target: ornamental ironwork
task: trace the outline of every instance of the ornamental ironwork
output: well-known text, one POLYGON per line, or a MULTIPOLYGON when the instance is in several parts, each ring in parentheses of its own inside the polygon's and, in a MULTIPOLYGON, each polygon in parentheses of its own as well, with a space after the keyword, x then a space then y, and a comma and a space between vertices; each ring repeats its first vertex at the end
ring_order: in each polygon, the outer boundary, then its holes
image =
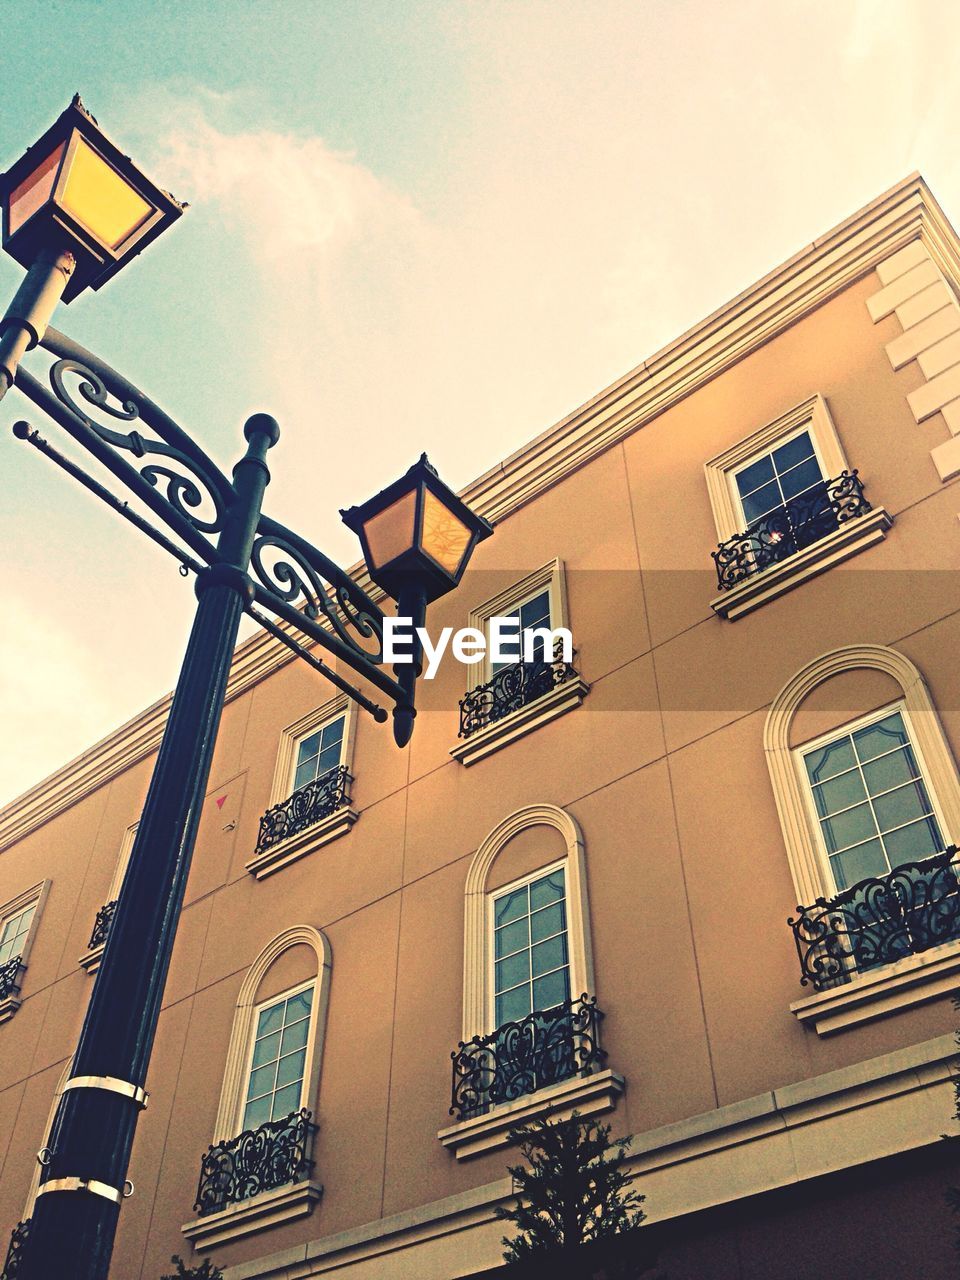
POLYGON ((210 1147, 202 1159, 195 1209, 201 1217, 219 1211, 231 1204, 241 1202, 261 1193, 304 1180, 312 1172, 314 1162, 308 1158, 308 1145, 316 1126, 311 1123, 311 1111, 302 1109, 279 1120, 266 1122, 258 1128, 244 1131, 235 1138, 210 1147))
POLYGON ((117 905, 117 900, 112 900, 103 905, 97 913, 94 926, 88 944, 88 949, 99 947, 105 944, 117 905))
POLYGON ((519 1021, 505 1023, 491 1034, 463 1042, 452 1053, 452 1097, 450 1111, 461 1119, 483 1113, 493 1106, 510 1101, 576 1075, 586 1076, 603 1064, 607 1055, 599 1046, 599 1025, 603 1015, 596 1007, 596 998, 584 994, 546 1011, 536 1011, 519 1021))
POLYGON ((850 520, 867 513, 873 508, 863 495, 863 486, 857 471, 843 472, 837 478, 823 481, 764 516, 747 530, 718 545, 718 550, 711 553, 716 566, 719 588, 725 590, 734 587, 749 577, 777 564, 825 537, 850 520))
POLYGON ((20 977, 25 966, 22 961, 22 957, 18 955, 12 958, 0 966, 0 1000, 18 994, 20 990, 20 977))
POLYGON ((812 907, 798 907, 799 917, 789 919, 801 965, 801 984, 820 990, 846 983, 856 974, 960 938, 960 880, 956 845, 919 862, 901 865, 882 877, 865 879, 830 899, 818 898, 812 907))
POLYGON ((469 692, 460 702, 460 720, 459 737, 466 738, 544 696, 577 674, 572 664, 563 660, 561 642, 557 641, 552 661, 518 662, 502 668, 488 681, 469 692))
POLYGON ((268 810, 261 818, 256 850, 257 855, 286 839, 298 834, 349 803, 348 786, 353 780, 345 766, 338 766, 322 774, 318 778, 295 791, 289 798, 268 810))
POLYGON ((12 1232, 10 1241, 3 1269, 0 1273, 0 1280, 16 1280, 20 1273, 20 1265, 23 1254, 23 1249, 29 1234, 31 1219, 28 1218, 17 1223, 12 1232))

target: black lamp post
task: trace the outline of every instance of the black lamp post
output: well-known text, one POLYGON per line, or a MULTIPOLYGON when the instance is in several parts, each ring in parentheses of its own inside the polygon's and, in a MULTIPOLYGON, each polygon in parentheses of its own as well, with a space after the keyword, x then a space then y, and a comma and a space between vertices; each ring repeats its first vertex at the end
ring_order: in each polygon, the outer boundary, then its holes
MULTIPOLYGON (((41 1160, 41 1179, 28 1234, 21 1244, 18 1280, 106 1280, 121 1201, 134 1190, 126 1179, 137 1118, 146 1101, 145 1082, 240 620, 244 611, 381 722, 388 712, 340 672, 345 665, 394 704, 394 734, 400 746, 409 741, 415 710, 416 663, 390 676, 382 662, 383 613, 373 599, 318 549, 260 511, 269 475, 265 457, 280 435, 274 418, 257 413, 245 423, 246 451, 228 480, 194 440, 148 398, 107 364, 48 325, 55 303, 100 285, 181 213, 182 206, 151 183, 103 135, 77 98, 48 132, 1 180, 4 247, 27 268, 28 276, 0 324, 0 397, 12 384, 87 450, 167 527, 162 531, 22 422, 14 424, 16 437, 28 441, 180 561, 183 572, 196 572, 197 612, 146 801, 71 1068, 41 1160), (38 344, 54 356, 47 389, 19 360, 38 344), (336 671, 306 647, 305 639, 335 655, 336 671)), ((442 483, 423 457, 399 482, 343 517, 361 536, 372 577, 420 624, 427 603, 457 585, 476 542, 493 531, 442 483)))

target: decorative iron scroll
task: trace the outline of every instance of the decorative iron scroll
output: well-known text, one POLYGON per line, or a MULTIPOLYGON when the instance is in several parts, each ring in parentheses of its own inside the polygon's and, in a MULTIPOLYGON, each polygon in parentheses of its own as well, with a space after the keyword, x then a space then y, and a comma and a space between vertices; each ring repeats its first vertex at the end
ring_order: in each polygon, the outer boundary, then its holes
POLYGON ((10 1241, 3 1269, 0 1273, 0 1280, 16 1280, 20 1273, 20 1265, 23 1254, 24 1245, 29 1235, 31 1220, 28 1218, 17 1223, 12 1232, 10 1241))
POLYGON ((112 900, 103 905, 97 913, 94 926, 88 944, 88 950, 105 944, 117 905, 117 900, 112 900))
POLYGON ((561 655, 561 642, 555 644, 553 661, 518 662, 502 668, 492 679, 470 691, 460 702, 460 725, 458 737, 466 738, 542 697, 577 674, 572 664, 564 661, 561 655))
POLYGON ((847 982, 857 973, 919 953, 960 937, 960 884, 955 845, 945 851, 921 861, 899 866, 883 877, 865 879, 831 899, 818 898, 812 907, 798 906, 799 917, 789 919, 801 965, 801 984, 820 990, 847 982))
POLYGON ((599 1046, 599 1024, 603 1015, 596 1007, 596 998, 584 994, 546 1011, 536 1011, 519 1021, 506 1023, 489 1035, 476 1037, 451 1053, 453 1068, 451 1113, 464 1119, 576 1075, 587 1075, 603 1064, 607 1055, 599 1046))
POLYGON ((258 854, 287 838, 294 836, 349 803, 348 786, 353 779, 344 766, 337 766, 297 790, 286 800, 268 810, 261 818, 256 850, 258 854))
POLYGON ((0 966, 0 1000, 5 999, 20 992, 19 979, 22 971, 25 967, 22 962, 22 958, 18 955, 12 958, 0 966))
POLYGON ((314 1162, 306 1157, 309 1140, 316 1127, 311 1122, 311 1111, 303 1109, 279 1120, 267 1122, 256 1129, 244 1131, 235 1138, 210 1147, 202 1159, 195 1209, 202 1217, 266 1191, 303 1180, 312 1170, 314 1162))
POLYGON ((339 639, 358 655, 377 663, 382 659, 383 612, 345 571, 295 533, 267 517, 261 517, 251 556, 251 572, 270 593, 291 604, 295 604, 307 618, 328 625, 339 639), (357 635, 370 643, 366 646, 358 642, 357 635))
POLYGON ((863 485, 854 469, 831 480, 824 481, 769 513, 749 529, 718 545, 718 550, 711 553, 716 565, 719 588, 726 590, 824 538, 846 522, 869 512, 873 508, 863 495, 863 485))

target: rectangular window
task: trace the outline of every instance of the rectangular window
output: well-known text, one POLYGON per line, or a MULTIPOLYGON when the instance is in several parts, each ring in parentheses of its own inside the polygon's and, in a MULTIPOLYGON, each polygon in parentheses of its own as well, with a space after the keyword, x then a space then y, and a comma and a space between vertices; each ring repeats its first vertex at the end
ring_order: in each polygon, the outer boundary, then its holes
POLYGON ((255 1129, 268 1121, 282 1119, 301 1108, 313 994, 313 985, 299 991, 267 1002, 257 1011, 248 1081, 241 1129, 255 1129))
POLYGON ((340 715, 297 741, 296 749, 293 790, 298 790, 338 767, 342 762, 346 715, 340 715))
MULTIPOLYGON (((539 628, 552 628, 550 589, 544 589, 500 616, 509 620, 510 626, 502 628, 503 643, 516 651, 516 657, 507 662, 490 662, 491 674, 495 674, 507 666, 523 661, 523 638, 525 634, 539 628)), ((534 652, 536 661, 552 661, 552 653, 544 653, 544 643, 542 639, 537 641, 534 652)))
POLYGON ((840 891, 866 878, 883 876, 898 866, 925 859, 945 849, 943 837, 903 714, 898 710, 886 713, 807 752, 803 757, 817 818, 835 884, 840 891))
POLYGON ((758 522, 779 510, 790 512, 789 504, 806 496, 810 499, 825 478, 808 429, 803 430, 776 448, 755 459, 733 473, 746 528, 751 528, 758 522))
POLYGON ((564 868, 560 868, 496 895, 493 900, 494 960, 494 1014, 496 1027, 519 1020, 534 1012, 552 1009, 570 999, 569 953, 567 935, 566 895, 564 868))
POLYGON ((23 953, 25 943, 38 903, 34 901, 20 910, 4 918, 0 924, 0 966, 23 953))

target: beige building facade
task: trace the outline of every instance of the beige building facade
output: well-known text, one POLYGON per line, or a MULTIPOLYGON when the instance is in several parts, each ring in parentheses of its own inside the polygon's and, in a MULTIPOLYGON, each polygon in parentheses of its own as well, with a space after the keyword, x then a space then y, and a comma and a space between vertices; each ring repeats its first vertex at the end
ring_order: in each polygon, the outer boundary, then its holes
MULTIPOLYGON (((502 1231, 492 1211, 510 1198, 508 1129, 529 1116, 594 1113, 631 1137, 631 1159, 667 1276, 729 1280, 851 1272, 866 1277, 953 1275, 953 1222, 946 1208, 957 1015, 950 996, 960 982, 960 890, 952 846, 960 839, 960 496, 960 240, 916 174, 834 229, 466 489, 464 498, 496 525, 457 591, 430 608, 429 628, 484 626, 496 615, 573 631, 574 661, 467 667, 447 660, 418 693, 420 711, 408 750, 266 635, 238 649, 171 968, 111 1271, 120 1280, 154 1280, 174 1253, 214 1259, 230 1280, 447 1280, 497 1265, 502 1231)), ((168 708, 162 701, 0 812, 0 1227, 29 1221, 42 1149, 102 950, 168 708)))

